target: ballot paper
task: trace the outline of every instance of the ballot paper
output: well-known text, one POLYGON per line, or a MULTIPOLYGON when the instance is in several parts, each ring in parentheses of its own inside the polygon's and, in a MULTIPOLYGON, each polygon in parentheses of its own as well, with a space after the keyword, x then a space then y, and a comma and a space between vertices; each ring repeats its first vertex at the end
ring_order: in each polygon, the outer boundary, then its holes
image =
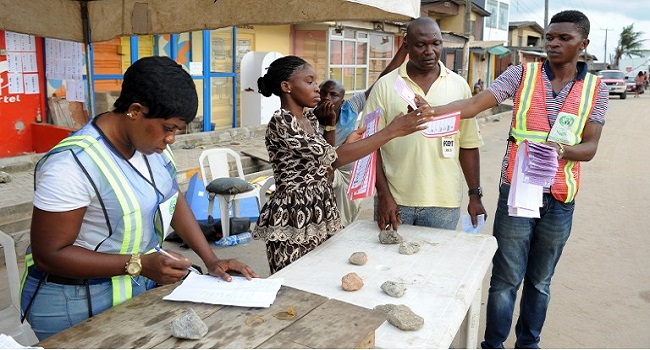
POLYGON ((539 185, 547 188, 554 183, 558 167, 557 152, 554 147, 539 143, 524 141, 520 146, 525 148, 523 163, 523 181, 526 183, 539 185))
POLYGON ((190 273, 180 286, 176 287, 171 293, 163 298, 163 300, 178 301, 185 301, 201 303, 227 305, 247 307, 268 307, 273 303, 280 288, 284 280, 280 278, 276 279, 269 279, 255 278, 248 280, 244 277, 236 276, 232 276, 232 281, 228 282, 216 277, 208 275, 201 275, 190 273))
MULTIPOLYGON (((349 185, 346 191, 347 196, 350 200, 354 200, 372 196, 374 192, 376 178, 375 171, 377 155, 375 150, 371 153, 355 162, 352 169, 349 185)), ((363 135, 363 138, 369 137, 377 131, 379 123, 379 118, 382 113, 382 109, 378 107, 378 109, 367 114, 363 118, 366 129, 363 135)))
POLYGON ((456 111, 454 112, 435 117, 427 123, 427 128, 421 131, 422 135, 428 138, 438 138, 452 135, 458 133, 460 120, 460 111, 456 111))
POLYGON ((482 227, 484 226, 485 222, 485 215, 483 214, 477 215, 477 226, 475 227, 474 228, 471 219, 471 217, 467 214, 463 214, 461 217, 463 231, 469 233, 479 233, 482 227))
POLYGON ((415 94, 413 90, 407 85, 405 80, 399 75, 397 75, 394 86, 397 93, 401 98, 410 105, 413 110, 417 109, 417 106, 415 102, 415 94))
POLYGON ((520 217, 539 218, 540 216, 539 208, 543 205, 543 186, 525 182, 523 172, 524 164, 528 147, 526 140, 519 145, 515 160, 515 166, 513 173, 508 199, 508 208, 510 216, 520 217))

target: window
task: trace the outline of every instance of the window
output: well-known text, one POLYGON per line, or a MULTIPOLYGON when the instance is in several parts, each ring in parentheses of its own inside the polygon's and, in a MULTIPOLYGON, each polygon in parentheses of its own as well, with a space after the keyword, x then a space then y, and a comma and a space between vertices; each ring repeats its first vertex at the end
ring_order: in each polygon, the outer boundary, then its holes
POLYGON ((394 44, 394 37, 387 33, 371 33, 370 36, 369 61, 369 78, 370 84, 374 83, 384 69, 392 59, 395 53, 394 44))
MULTIPOLYGON (((368 77, 369 65, 378 62, 373 62, 373 34, 368 33, 355 30, 351 28, 344 28, 342 32, 334 28, 330 28, 329 33, 330 56, 329 65, 329 74, 328 78, 337 80, 342 82, 348 94, 366 90, 368 85, 368 77), (370 55, 367 50, 371 51, 370 55)), ((389 56, 392 57, 392 49, 389 56)))
POLYGON ((498 10, 498 2, 494 0, 488 0, 486 3, 486 8, 485 6, 486 11, 490 12, 490 16, 486 18, 486 27, 491 28, 497 28, 498 10))
POLYGON ((498 21, 498 29, 506 31, 508 30, 508 8, 509 8, 508 4, 503 3, 499 3, 499 7, 498 14, 499 12, 498 21))

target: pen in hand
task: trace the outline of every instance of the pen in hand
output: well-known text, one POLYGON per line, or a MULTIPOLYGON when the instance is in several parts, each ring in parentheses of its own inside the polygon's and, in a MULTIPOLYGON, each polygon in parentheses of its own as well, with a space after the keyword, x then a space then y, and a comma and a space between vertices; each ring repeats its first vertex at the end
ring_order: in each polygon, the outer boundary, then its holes
MULTIPOLYGON (((167 257, 172 259, 176 261, 181 261, 181 260, 164 250, 160 247, 155 247, 155 250, 160 253, 166 256, 167 257)), ((192 266, 191 265, 188 269, 192 272, 193 272, 197 274, 202 275, 202 273, 192 266)))

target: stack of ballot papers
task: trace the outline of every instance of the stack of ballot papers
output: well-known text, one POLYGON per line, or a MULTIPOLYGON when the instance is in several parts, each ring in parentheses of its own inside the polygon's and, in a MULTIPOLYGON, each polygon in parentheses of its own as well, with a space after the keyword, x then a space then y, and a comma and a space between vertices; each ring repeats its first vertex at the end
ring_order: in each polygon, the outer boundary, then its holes
POLYGON ((520 144, 516 155, 514 168, 508 200, 509 216, 536 218, 540 217, 539 209, 542 205, 543 189, 549 187, 553 184, 558 165, 557 156, 557 151, 553 147, 525 140, 520 144))
POLYGON ((268 307, 273 303, 284 279, 269 279, 255 278, 249 281, 244 277, 236 276, 232 276, 232 281, 228 282, 216 277, 208 275, 201 275, 190 273, 180 286, 176 287, 171 293, 163 298, 163 300, 178 301, 185 301, 201 303, 227 305, 247 307, 268 307))

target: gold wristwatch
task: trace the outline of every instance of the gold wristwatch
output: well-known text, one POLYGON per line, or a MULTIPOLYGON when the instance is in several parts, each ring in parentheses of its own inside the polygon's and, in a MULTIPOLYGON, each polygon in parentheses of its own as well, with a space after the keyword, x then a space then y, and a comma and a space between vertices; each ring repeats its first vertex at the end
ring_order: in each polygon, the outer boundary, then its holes
POLYGON ((136 277, 140 275, 142 269, 142 265, 141 261, 140 254, 132 254, 131 258, 130 258, 125 267, 125 270, 127 274, 133 277, 136 277))

